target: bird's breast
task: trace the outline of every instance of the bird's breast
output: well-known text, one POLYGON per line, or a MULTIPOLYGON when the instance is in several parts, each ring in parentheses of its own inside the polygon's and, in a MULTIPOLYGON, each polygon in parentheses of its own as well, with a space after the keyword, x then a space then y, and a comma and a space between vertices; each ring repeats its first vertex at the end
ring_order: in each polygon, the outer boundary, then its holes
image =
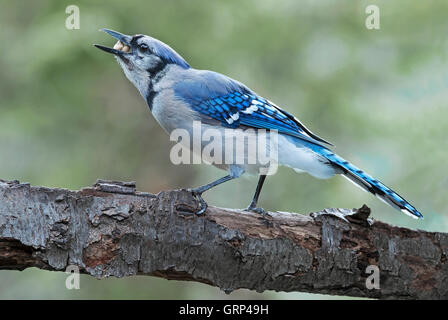
POLYGON ((163 89, 160 91, 155 93, 152 102, 152 113, 155 119, 168 134, 171 134, 173 130, 182 129, 192 132, 193 122, 199 120, 196 114, 189 106, 189 105, 176 97, 172 89, 163 89))

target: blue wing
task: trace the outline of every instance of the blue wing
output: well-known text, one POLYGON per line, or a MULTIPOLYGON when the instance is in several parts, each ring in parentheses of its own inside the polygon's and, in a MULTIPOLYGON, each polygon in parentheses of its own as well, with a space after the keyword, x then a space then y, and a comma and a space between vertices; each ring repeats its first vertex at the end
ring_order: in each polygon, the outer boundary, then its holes
POLYGON ((332 144, 314 134, 308 129, 297 119, 289 113, 281 109, 273 103, 263 98, 251 93, 243 93, 236 91, 225 95, 206 100, 192 106, 195 110, 200 112, 222 122, 223 126, 234 128, 244 125, 250 127, 262 129, 270 129, 277 130, 281 133, 290 135, 307 140, 311 138, 320 142, 332 144))
POLYGON ((194 79, 190 79, 177 84, 175 90, 181 97, 188 101, 192 108, 200 114, 221 122, 223 126, 231 128, 237 128, 243 126, 261 129, 276 130, 280 133, 290 135, 320 145, 322 142, 331 145, 332 144, 314 134, 307 128, 296 118, 291 114, 283 110, 270 101, 259 96, 239 82, 218 73, 207 71, 196 71, 198 73, 194 79))

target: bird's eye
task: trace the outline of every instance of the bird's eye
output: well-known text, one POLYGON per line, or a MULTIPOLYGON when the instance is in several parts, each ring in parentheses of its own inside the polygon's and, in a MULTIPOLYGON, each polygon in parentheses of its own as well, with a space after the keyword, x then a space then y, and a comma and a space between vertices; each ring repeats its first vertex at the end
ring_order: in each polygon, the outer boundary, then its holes
POLYGON ((144 43, 143 43, 139 45, 138 48, 139 52, 142 53, 146 53, 149 49, 148 45, 147 45, 144 43))

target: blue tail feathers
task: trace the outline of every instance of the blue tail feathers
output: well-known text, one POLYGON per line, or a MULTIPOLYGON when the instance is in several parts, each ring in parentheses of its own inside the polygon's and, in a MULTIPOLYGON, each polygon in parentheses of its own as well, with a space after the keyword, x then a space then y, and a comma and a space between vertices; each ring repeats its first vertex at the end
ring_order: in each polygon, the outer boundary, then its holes
POLYGON ((330 161, 334 165, 341 169, 344 176, 366 191, 370 192, 386 203, 408 215, 414 218, 419 218, 423 219, 423 215, 414 207, 398 194, 382 183, 339 156, 335 154, 331 151, 325 148, 319 147, 316 151, 330 161))

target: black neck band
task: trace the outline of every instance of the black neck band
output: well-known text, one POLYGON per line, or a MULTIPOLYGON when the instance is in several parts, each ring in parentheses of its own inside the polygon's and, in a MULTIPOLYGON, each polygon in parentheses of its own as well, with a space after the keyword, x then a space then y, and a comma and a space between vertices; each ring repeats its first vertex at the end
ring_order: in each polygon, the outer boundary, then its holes
POLYGON ((158 63, 153 67, 146 70, 149 74, 151 78, 152 79, 156 78, 157 75, 166 67, 167 63, 163 61, 161 61, 158 63))
POLYGON ((146 98, 147 103, 151 111, 152 111, 153 106, 152 104, 154 99, 158 93, 154 89, 154 85, 156 84, 165 76, 166 72, 167 63, 160 63, 152 69, 148 69, 147 72, 150 73, 150 79, 151 77, 150 83, 149 92, 146 98))

